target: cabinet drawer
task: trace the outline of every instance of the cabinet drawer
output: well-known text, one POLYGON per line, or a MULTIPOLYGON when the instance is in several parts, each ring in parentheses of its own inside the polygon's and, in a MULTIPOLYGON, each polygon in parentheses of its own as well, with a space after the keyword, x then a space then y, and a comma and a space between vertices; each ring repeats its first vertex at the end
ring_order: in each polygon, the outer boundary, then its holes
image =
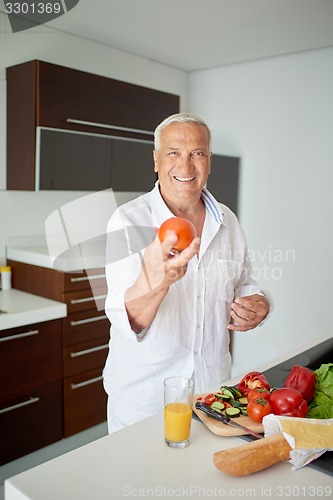
POLYGON ((6 330, 0 332, 0 366, 1 396, 4 397, 24 391, 33 387, 39 386, 62 378, 62 353, 61 320, 57 320, 6 330))
POLYGON ((95 369, 103 369, 108 352, 109 346, 108 342, 110 337, 106 335, 103 338, 70 346, 64 348, 63 355, 63 361, 64 377, 68 377, 76 374, 95 369))
POLYGON ((62 439, 62 384, 60 380, 49 384, 34 388, 30 391, 24 391, 14 398, 0 399, 0 465, 4 464, 45 446, 62 439))
POLYGON ((104 390, 102 379, 102 369, 89 371, 64 380, 64 438, 107 420, 106 414, 107 396, 104 390))
POLYGON ((104 310, 105 306, 106 292, 106 287, 102 288, 92 290, 88 289, 69 292, 63 294, 62 302, 65 302, 67 305, 67 313, 70 314, 70 313, 88 310, 104 310))
POLYGON ((63 319, 63 345, 66 346, 99 338, 109 334, 110 330, 110 323, 104 311, 85 311, 78 313, 74 313, 63 319))
POLYGON ((97 269, 92 269, 87 272, 64 273, 63 278, 63 291, 68 292, 78 290, 91 290, 91 287, 96 288, 106 288, 105 268, 99 268, 97 269))

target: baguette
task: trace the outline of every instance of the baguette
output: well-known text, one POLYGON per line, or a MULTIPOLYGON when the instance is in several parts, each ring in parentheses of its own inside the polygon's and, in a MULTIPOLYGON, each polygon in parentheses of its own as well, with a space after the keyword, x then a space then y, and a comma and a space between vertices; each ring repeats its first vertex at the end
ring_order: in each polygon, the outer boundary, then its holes
POLYGON ((281 461, 288 460, 290 455, 291 447, 284 437, 282 433, 276 435, 250 442, 243 445, 217 452, 213 456, 213 461, 215 465, 220 471, 233 476, 242 476, 249 475, 269 467, 281 461))

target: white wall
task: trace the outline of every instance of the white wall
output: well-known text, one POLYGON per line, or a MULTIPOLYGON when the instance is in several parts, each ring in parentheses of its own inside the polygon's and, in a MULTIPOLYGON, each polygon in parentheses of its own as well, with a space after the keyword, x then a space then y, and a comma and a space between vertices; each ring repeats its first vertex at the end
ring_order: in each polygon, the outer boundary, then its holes
POLYGON ((275 301, 275 311, 267 323, 252 333, 235 333, 234 338, 234 375, 256 368, 262 363, 320 336, 331 335, 333 331, 331 319, 332 299, 333 211, 333 48, 319 50, 194 72, 189 75, 189 106, 207 121, 213 131, 213 152, 241 156, 240 205, 240 219, 248 237, 248 242, 254 262, 255 271, 260 283, 272 293, 275 301))
POLYGON ((45 25, 28 30, 12 34, 6 14, 0 13, 0 265, 5 262, 5 244, 11 236, 42 235, 44 232, 44 221, 49 214, 64 203, 84 194, 75 192, 53 192, 41 193, 4 191, 6 186, 6 156, 5 152, 6 136, 6 67, 29 60, 38 59, 53 63, 152 88, 180 95, 181 99, 181 108, 186 110, 187 84, 187 72, 138 56, 59 31, 52 29, 45 25))

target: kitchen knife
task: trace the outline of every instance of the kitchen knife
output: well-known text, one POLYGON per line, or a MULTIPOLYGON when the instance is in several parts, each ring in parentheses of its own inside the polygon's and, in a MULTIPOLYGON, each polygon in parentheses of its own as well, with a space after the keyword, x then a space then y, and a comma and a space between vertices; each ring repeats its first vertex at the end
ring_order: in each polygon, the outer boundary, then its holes
POLYGON ((225 424, 230 425, 238 429, 259 439, 263 438, 264 436, 238 423, 231 419, 227 416, 223 414, 218 412, 207 405, 201 402, 196 402, 195 408, 201 410, 209 416, 215 418, 225 424))

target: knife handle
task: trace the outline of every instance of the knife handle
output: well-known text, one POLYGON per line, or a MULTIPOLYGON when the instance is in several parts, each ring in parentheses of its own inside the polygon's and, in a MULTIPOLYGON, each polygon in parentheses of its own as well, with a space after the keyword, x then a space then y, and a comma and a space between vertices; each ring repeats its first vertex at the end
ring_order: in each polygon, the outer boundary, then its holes
POLYGON ((229 417, 221 413, 221 414, 217 412, 213 409, 203 403, 199 402, 196 402, 195 407, 200 410, 207 414, 207 415, 217 419, 226 424, 230 421, 229 417))

